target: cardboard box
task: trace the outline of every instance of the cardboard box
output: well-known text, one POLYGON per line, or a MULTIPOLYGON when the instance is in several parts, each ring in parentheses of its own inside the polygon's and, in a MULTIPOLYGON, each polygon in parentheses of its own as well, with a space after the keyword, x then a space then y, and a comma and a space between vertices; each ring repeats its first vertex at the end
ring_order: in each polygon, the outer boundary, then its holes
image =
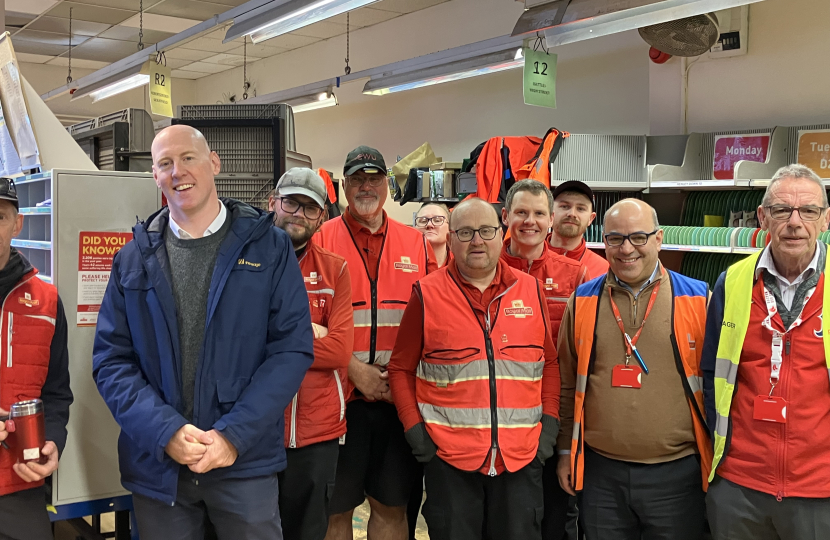
POLYGON ((433 164, 429 167, 431 171, 452 169, 459 170, 463 167, 461 162, 439 162, 433 164))

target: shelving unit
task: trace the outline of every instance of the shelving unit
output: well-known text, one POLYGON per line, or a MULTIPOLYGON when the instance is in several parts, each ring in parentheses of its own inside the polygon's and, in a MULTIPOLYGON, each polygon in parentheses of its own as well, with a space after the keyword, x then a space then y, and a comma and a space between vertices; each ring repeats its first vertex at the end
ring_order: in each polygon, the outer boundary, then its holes
POLYGON ((38 270, 38 277, 47 282, 53 283, 52 239, 54 232, 51 206, 38 207, 37 204, 52 198, 52 176, 51 171, 22 177, 15 180, 21 214, 25 216, 21 232, 17 238, 11 240, 11 245, 18 249, 38 270))

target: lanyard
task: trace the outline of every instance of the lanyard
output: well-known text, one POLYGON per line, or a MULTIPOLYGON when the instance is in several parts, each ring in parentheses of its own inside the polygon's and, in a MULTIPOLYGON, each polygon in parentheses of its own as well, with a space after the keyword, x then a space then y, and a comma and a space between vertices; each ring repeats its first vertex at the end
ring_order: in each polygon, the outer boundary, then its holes
MULTIPOLYGON (((772 332, 771 357, 771 366, 770 381, 771 387, 769 395, 771 397, 775 387, 779 381, 782 362, 782 354, 784 335, 773 327, 771 323, 772 319, 778 311, 774 296, 767 288, 764 283, 764 297, 767 309, 767 315, 762 322, 763 327, 764 327, 772 332)), ((814 289, 805 296, 801 311, 798 317, 790 326, 785 333, 801 325, 803 321, 802 317, 804 309, 809 301, 815 289, 814 289)))
MULTIPOLYGON (((639 355, 636 351, 636 344, 643 329, 655 302, 662 281, 658 280, 651 293, 648 304, 639 328, 633 337, 629 336, 625 329, 619 310, 613 299, 611 287, 608 287, 608 295, 613 314, 620 330, 624 338, 624 342, 626 349, 626 364, 627 366, 633 353, 638 356, 638 361, 640 361, 639 355)), ((643 370, 647 373, 647 369, 643 370)))

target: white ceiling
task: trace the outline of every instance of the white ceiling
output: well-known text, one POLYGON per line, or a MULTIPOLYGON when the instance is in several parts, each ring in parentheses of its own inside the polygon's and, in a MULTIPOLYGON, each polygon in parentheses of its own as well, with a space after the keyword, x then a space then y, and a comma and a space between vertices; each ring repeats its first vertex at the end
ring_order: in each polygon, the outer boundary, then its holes
MULTIPOLYGON (((69 38, 69 14, 72 7, 72 67, 99 69, 136 52, 139 32, 139 0, 6 0, 6 30, 10 32, 18 59, 23 62, 63 66, 68 66, 69 38)), ((243 48, 249 62, 276 55, 346 33, 346 15, 342 14, 256 45, 248 41, 245 47, 242 38, 222 44, 227 27, 223 27, 166 51, 167 63, 174 77, 196 79, 243 65, 243 48)), ((154 44, 205 20, 242 4, 248 0, 144 0, 143 41, 145 45, 154 44)), ((420 10, 450 0, 382 0, 350 13, 349 28, 354 30, 383 22, 404 14, 420 10)))

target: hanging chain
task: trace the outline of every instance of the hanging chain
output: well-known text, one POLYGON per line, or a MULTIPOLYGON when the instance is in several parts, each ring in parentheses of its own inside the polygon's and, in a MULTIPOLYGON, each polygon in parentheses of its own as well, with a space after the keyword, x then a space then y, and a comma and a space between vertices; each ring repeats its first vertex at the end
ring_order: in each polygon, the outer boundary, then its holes
POLYGON ((143 50, 145 46, 143 42, 143 0, 139 0, 140 2, 140 8, 139 13, 140 19, 139 34, 139 40, 137 46, 139 51, 143 50))
POLYGON ((347 12, 347 21, 346 42, 347 40, 346 47, 346 56, 345 61, 346 65, 344 70, 346 75, 349 75, 351 72, 351 68, 349 65, 349 60, 350 52, 349 54, 350 44, 350 14, 351 13, 347 12))
POLYGON ((245 100, 249 97, 247 91, 250 87, 247 76, 247 36, 243 36, 243 100, 245 100))
POLYGON ((71 64, 72 56, 71 58, 72 48, 72 12, 74 8, 70 7, 69 14, 69 39, 68 62, 68 75, 66 79, 67 84, 70 84, 73 80, 71 73, 71 64))

